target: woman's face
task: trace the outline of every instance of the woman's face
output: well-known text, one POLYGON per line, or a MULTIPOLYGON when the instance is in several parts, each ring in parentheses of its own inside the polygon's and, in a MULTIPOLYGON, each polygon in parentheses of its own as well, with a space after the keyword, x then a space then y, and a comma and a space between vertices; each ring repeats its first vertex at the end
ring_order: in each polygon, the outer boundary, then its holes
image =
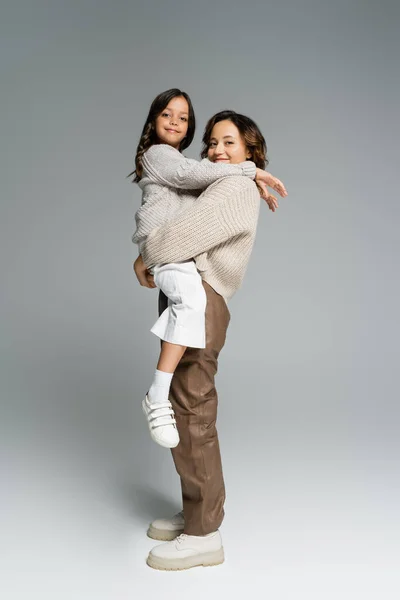
POLYGON ((189 107, 185 98, 181 97, 175 97, 169 102, 167 106, 156 119, 155 124, 156 134, 160 143, 169 145, 177 149, 178 149, 181 142, 186 135, 188 129, 189 107))
POLYGON ((236 164, 242 162, 251 157, 251 154, 246 146, 244 141, 236 125, 231 120, 224 120, 215 124, 212 130, 208 150, 208 159, 213 162, 229 163, 236 164))

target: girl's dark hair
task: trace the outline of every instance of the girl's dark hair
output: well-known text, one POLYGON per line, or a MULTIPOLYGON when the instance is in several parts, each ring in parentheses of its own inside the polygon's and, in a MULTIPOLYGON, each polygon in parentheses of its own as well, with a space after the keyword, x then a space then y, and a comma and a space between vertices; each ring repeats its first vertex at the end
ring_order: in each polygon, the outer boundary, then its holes
POLYGON ((135 175, 133 182, 140 182, 143 173, 142 158, 143 154, 153 145, 158 142, 155 127, 155 120, 166 107, 171 100, 176 97, 182 97, 186 99, 189 108, 187 133, 181 142, 179 148, 180 152, 190 145, 193 139, 195 131, 195 116, 193 106, 190 98, 188 94, 175 87, 160 94, 153 100, 137 147, 135 159, 135 170, 130 173, 127 177, 135 175))
POLYGON ((207 122, 202 140, 203 148, 202 146, 201 157, 203 158, 207 157, 208 150, 210 142, 212 130, 215 124, 224 120, 230 120, 236 125, 243 139, 245 144, 251 155, 250 159, 255 163, 258 168, 264 169, 269 162, 266 155, 267 151, 266 142, 257 124, 250 118, 231 110, 225 110, 216 114, 207 122))

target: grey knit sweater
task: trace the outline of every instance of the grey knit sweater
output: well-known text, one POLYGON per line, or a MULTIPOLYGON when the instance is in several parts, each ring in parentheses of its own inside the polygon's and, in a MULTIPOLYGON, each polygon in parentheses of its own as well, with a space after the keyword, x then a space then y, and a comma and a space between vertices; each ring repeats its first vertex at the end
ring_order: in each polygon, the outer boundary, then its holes
POLYGON ((143 155, 143 176, 139 184, 142 191, 142 199, 141 206, 135 214, 136 230, 132 236, 132 242, 137 243, 141 253, 142 245, 151 231, 155 228, 163 225, 191 207, 197 200, 201 192, 218 179, 228 176, 244 176, 254 179, 256 174, 256 166, 251 160, 238 164, 211 163, 207 158, 200 161, 186 158, 177 150, 168 145, 162 144, 157 144, 150 147, 143 155))
POLYGON ((211 285, 227 302, 240 287, 246 270, 254 242, 260 207, 260 195, 254 182, 245 177, 232 176, 221 179, 210 185, 200 196, 192 206, 164 225, 153 230, 142 244, 141 252, 144 263, 148 267, 161 263, 177 262, 194 258, 203 279, 211 285))

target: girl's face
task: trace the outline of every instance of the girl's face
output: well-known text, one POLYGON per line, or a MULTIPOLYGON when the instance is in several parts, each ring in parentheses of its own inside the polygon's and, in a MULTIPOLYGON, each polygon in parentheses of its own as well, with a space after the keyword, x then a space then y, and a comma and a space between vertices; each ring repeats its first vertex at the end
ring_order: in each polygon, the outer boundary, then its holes
POLYGON ((156 119, 155 124, 156 134, 160 143, 169 145, 177 149, 186 135, 188 129, 189 107, 185 98, 181 97, 175 97, 169 102, 167 106, 156 119))
POLYGON ((234 123, 229 120, 224 120, 215 124, 212 130, 208 148, 208 159, 213 162, 222 162, 235 164, 243 162, 252 156, 245 144, 240 132, 234 123))

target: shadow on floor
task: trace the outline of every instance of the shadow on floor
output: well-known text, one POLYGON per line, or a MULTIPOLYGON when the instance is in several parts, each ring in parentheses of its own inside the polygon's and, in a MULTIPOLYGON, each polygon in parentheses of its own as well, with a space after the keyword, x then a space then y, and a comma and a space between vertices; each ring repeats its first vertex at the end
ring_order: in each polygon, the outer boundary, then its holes
POLYGON ((124 507, 128 514, 135 518, 133 519, 140 523, 147 524, 157 518, 170 517, 182 509, 182 505, 178 503, 161 491, 157 490, 150 486, 145 484, 135 484, 130 482, 119 487, 119 501, 124 507))

